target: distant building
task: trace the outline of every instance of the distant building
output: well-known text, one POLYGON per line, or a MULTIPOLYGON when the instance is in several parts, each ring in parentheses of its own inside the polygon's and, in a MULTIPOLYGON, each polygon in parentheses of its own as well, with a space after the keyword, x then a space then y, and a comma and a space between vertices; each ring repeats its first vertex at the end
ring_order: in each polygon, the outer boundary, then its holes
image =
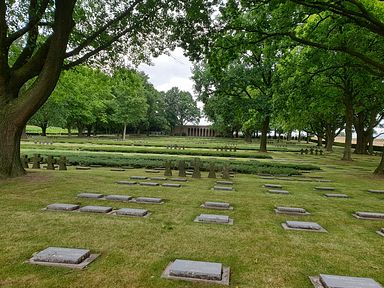
POLYGON ((216 136, 216 132, 210 127, 212 126, 189 125, 184 125, 186 126, 178 126, 174 128, 171 134, 175 136, 185 136, 204 137, 214 137, 216 136))

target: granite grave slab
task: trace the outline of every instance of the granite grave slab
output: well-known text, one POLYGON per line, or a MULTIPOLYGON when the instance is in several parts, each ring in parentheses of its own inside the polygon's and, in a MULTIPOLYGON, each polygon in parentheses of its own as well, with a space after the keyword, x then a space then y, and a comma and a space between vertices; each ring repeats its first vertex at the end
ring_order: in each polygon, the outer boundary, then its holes
POLYGON ((285 190, 277 189, 269 189, 268 192, 274 194, 285 194, 285 195, 289 194, 289 191, 285 190))
POLYGON ((119 216, 125 216, 142 217, 149 216, 149 214, 148 210, 142 209, 126 208, 122 208, 115 211, 115 214, 119 216))
POLYGON ((108 213, 112 211, 112 207, 100 206, 95 206, 89 205, 91 206, 85 206, 80 208, 79 210, 80 212, 97 213, 108 213))
POLYGON ((164 181, 168 179, 167 177, 157 176, 159 177, 150 177, 150 180, 157 180, 164 181))
POLYGON ((376 232, 378 233, 378 234, 384 237, 384 228, 382 228, 376 232))
POLYGON ((34 254, 32 258, 27 261, 28 263, 33 264, 40 265, 61 267, 82 269, 84 268, 97 258, 100 255, 96 254, 91 254, 90 250, 87 249, 69 248, 53 247, 49 247, 39 252, 34 254))
POLYGON ((331 198, 350 198, 348 195, 344 194, 332 194, 328 193, 323 195, 326 197, 331 198))
POLYGON ((326 191, 333 191, 336 189, 333 187, 315 187, 315 190, 326 191))
POLYGON ((225 186, 215 186, 214 185, 213 190, 226 191, 234 191, 234 188, 233 187, 225 186))
POLYGON ((107 195, 103 198, 106 200, 113 201, 118 201, 127 202, 131 200, 132 198, 131 196, 121 195, 107 195))
POLYGON ((145 180, 148 178, 145 176, 130 176, 130 179, 137 180, 145 180))
POLYGON ((179 188, 183 186, 181 184, 171 183, 165 183, 161 185, 164 187, 168 187, 179 188))
POLYGON ((384 213, 368 212, 356 212, 354 215, 355 217, 359 219, 370 220, 384 220, 384 213))
POLYGON ((139 185, 144 186, 159 186, 159 183, 153 182, 140 182, 139 185))
POLYGON ((182 182, 187 182, 187 178, 170 178, 169 180, 171 181, 182 182))
POLYGON ((153 173, 157 174, 160 173, 160 170, 150 169, 145 170, 146 173, 153 173))
POLYGON ((215 182, 217 183, 215 184, 224 185, 232 185, 235 183, 232 181, 219 180, 215 182))
POLYGON ((206 201, 200 206, 207 209, 230 210, 234 209, 231 207, 229 203, 221 202, 216 202, 206 201))
POLYGON ((282 185, 276 184, 264 184, 263 187, 268 188, 282 188, 282 185))
POLYGON ((130 181, 123 180, 115 182, 118 184, 127 185, 135 185, 138 183, 134 181, 130 181))
POLYGON ((125 170, 126 169, 118 168, 114 168, 110 169, 110 171, 115 172, 124 172, 125 170))
POLYGON ((170 263, 165 270, 162 275, 163 278, 180 280, 197 281, 226 285, 229 285, 229 281, 230 271, 229 267, 225 267, 220 263, 209 262, 195 261, 176 259, 175 261, 170 263))
POLYGON ((229 216, 224 215, 206 214, 201 214, 195 218, 194 222, 204 223, 208 223, 223 224, 232 225, 233 223, 233 219, 229 218, 229 216))
POLYGON ((98 199, 103 197, 104 196, 103 194, 95 193, 81 193, 76 196, 79 198, 83 198, 98 199))
POLYGON ((138 197, 134 199, 135 202, 140 203, 157 204, 161 204, 163 203, 163 199, 159 198, 145 197, 138 197))
POLYGON ((310 277, 310 279, 315 288, 382 288, 384 287, 374 280, 370 278, 354 277, 344 276, 332 275, 320 274, 319 278, 315 276, 310 277))
POLYGON ((369 188, 368 192, 373 193, 380 194, 384 194, 384 190, 370 189, 369 188))
POLYGON ((276 206, 275 212, 278 214, 297 215, 309 215, 311 214, 304 209, 305 208, 289 207, 279 206, 277 208, 276 206))
POLYGON ((323 232, 327 232, 325 229, 318 224, 314 222, 294 221, 287 221, 284 223, 282 223, 283 228, 287 230, 295 230, 304 231, 323 232))
POLYGON ((92 167, 84 166, 78 166, 77 165, 76 170, 90 170, 91 168, 92 167))
POLYGON ((73 211, 78 209, 81 207, 78 205, 72 204, 54 203, 49 205, 46 208, 46 210, 59 211, 73 211))

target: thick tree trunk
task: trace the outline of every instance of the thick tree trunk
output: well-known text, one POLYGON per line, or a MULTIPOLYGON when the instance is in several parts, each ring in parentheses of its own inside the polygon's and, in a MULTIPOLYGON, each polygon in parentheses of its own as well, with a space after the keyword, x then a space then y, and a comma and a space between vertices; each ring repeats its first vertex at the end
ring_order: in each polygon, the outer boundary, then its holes
POLYGON ((299 130, 298 133, 298 141, 300 144, 301 140, 301 130, 299 130))
POLYGON ((346 121, 345 132, 345 143, 343 156, 342 160, 348 161, 352 161, 352 135, 353 115, 353 105, 351 97, 352 96, 346 95, 344 100, 345 108, 345 117, 346 121))
POLYGON ((262 128, 261 131, 260 147, 259 150, 261 152, 267 152, 267 135, 269 131, 269 127, 270 117, 268 116, 266 116, 263 122, 262 128))
POLYGON ((384 147, 383 150, 380 164, 379 165, 374 172, 374 174, 380 175, 384 175, 384 147))
POLYGON ((68 135, 68 137, 71 137, 72 135, 71 127, 67 127, 68 135))
POLYGON ((368 152, 369 154, 373 154, 374 152, 374 146, 373 148, 374 142, 373 131, 372 131, 369 137, 368 146, 368 152))
POLYGON ((323 137, 320 135, 318 135, 317 138, 317 143, 318 141, 317 145, 318 147, 322 147, 323 137))
POLYGON ((24 175, 26 173, 21 163, 20 158, 20 141, 24 125, 20 127, 15 127, 13 121, 7 117, 1 117, 1 116, 5 116, 4 111, 0 110, 0 171, 0 178, 9 177, 15 177, 24 175))
POLYGON ((354 153, 357 154, 367 154, 367 150, 368 140, 370 140, 366 137, 366 133, 364 130, 364 126, 362 125, 355 125, 355 129, 357 137, 356 142, 356 147, 354 153))
POLYGON ((46 134, 48 123, 46 122, 44 122, 41 126, 40 128, 42 129, 42 136, 46 136, 48 134, 46 134))
POLYGON ((92 131, 92 125, 88 125, 87 128, 87 137, 91 137, 92 131))

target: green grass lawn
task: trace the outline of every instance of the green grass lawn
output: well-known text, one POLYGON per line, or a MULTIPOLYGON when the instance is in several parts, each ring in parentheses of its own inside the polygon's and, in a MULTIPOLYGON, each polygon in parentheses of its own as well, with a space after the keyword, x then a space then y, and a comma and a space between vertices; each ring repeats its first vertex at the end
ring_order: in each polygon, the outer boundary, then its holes
POLYGON ((143 169, 128 170, 124 172, 113 172, 106 168, 99 168, 88 171, 77 171, 72 167, 67 171, 30 171, 25 177, 0 182, 1 199, 0 204, 1 229, 0 248, 0 287, 164 287, 221 287, 214 285, 161 279, 161 274, 169 262, 177 258, 195 260, 218 262, 231 267, 231 287, 311 288, 308 276, 322 273, 374 278, 384 285, 384 238, 374 232, 384 226, 384 221, 357 220, 351 215, 355 211, 367 211, 384 212, 384 195, 369 194, 366 189, 384 189, 384 179, 375 177, 371 173, 380 160, 376 156, 354 156, 355 161, 348 163, 341 161, 341 149, 333 153, 323 157, 280 152, 272 152, 273 159, 261 160, 276 163, 290 163, 313 164, 323 169, 304 175, 321 176, 334 182, 325 183, 273 180, 264 180, 255 175, 235 174, 235 192, 210 191, 215 181, 202 172, 203 179, 190 179, 181 189, 116 185, 114 181, 128 179, 130 175, 146 175, 143 169), (84 271, 30 265, 23 263, 34 253, 50 246, 86 248, 102 255, 84 271), (77 213, 40 211, 47 205, 56 202, 89 205, 109 205, 115 208, 129 207, 149 209, 153 214, 148 218, 131 218, 77 213), (135 196, 161 197, 167 200, 163 205, 155 205, 76 199, 78 192, 94 192, 135 196), (285 231, 280 224, 287 220, 316 221, 326 229, 328 233, 285 231), (193 219, 201 213, 224 214, 234 219, 234 226, 194 223, 193 219), (273 209, 276 205, 306 208, 312 215, 306 216, 275 215, 273 209), (352 199, 328 199, 322 196, 323 192, 314 190, 314 186, 333 186, 337 188, 336 192, 350 195, 352 199), (222 201, 232 203, 234 211, 206 210, 199 207, 203 201, 222 201), (265 183, 280 183, 291 195, 271 195, 261 186, 265 183))

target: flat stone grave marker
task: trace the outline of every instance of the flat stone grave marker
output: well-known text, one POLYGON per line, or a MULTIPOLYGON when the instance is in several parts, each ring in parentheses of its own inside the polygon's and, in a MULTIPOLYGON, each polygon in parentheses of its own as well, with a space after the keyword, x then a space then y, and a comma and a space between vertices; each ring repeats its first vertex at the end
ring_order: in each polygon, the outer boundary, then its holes
POLYGON ((142 203, 155 204, 159 204, 163 203, 163 199, 159 198, 145 197, 137 197, 136 199, 135 197, 135 202, 142 203))
POLYGON ((229 203, 221 202, 213 202, 207 201, 202 204, 201 207, 209 209, 229 210, 231 210, 233 209, 233 207, 231 207, 229 203))
POLYGON ((234 191, 234 188, 233 187, 223 186, 215 186, 214 185, 213 190, 229 191, 234 191))
POLYGON ((169 180, 171 181, 182 182, 187 182, 187 178, 170 178, 169 180))
POLYGON ((315 190, 326 191, 333 191, 336 189, 333 187, 315 187, 315 190))
POLYGON ((49 204, 46 208, 46 210, 61 211, 73 211, 78 209, 81 207, 78 205, 72 204, 54 203, 53 204, 49 204))
POLYGON ((181 280, 196 281, 200 281, 209 283, 213 283, 225 285, 229 285, 229 281, 230 271, 229 267, 225 267, 220 263, 209 262, 195 261, 176 259, 175 261, 170 263, 165 270, 162 275, 163 278, 181 280))
POLYGON ((148 210, 142 209, 126 208, 122 208, 115 211, 116 215, 121 216, 127 216, 142 217, 149 216, 149 214, 148 210))
POLYGON ((33 255, 33 257, 27 263, 49 266, 57 266, 62 267, 83 269, 84 268, 93 261, 100 255, 96 254, 91 254, 90 250, 87 249, 69 248, 53 247, 49 247, 33 255))
POLYGON ((139 185, 144 186, 159 186, 159 183, 153 182, 140 182, 139 185))
POLYGON ((123 180, 115 182, 118 184, 127 185, 135 185, 138 183, 134 181, 130 181, 123 180))
POLYGON ((112 211, 112 207, 100 206, 84 206, 79 209, 80 212, 99 213, 108 213, 112 211))
POLYGON ((272 176, 259 176, 260 179, 268 180, 272 180, 276 178, 272 176))
POLYGON ((161 185, 164 187, 169 187, 178 188, 182 187, 181 184, 171 183, 165 183, 161 185))
POLYGON ((320 274, 320 276, 316 277, 312 276, 310 279, 315 288, 382 288, 384 287, 374 280, 370 278, 354 277, 345 276, 331 275, 320 274))
POLYGON ((232 185, 235 183, 233 181, 229 181, 220 180, 216 181, 216 184, 225 185, 232 185))
POLYGON ((103 198, 106 200, 113 201, 120 201, 127 202, 133 198, 131 196, 121 195, 107 195, 103 198))
POLYGON ((356 212, 354 215, 355 217, 359 219, 370 220, 384 220, 384 213, 368 212, 356 212))
POLYGON ((125 170, 126 169, 118 168, 114 168, 110 169, 110 171, 117 172, 124 172, 125 170))
POLYGON ((325 229, 318 224, 314 222, 294 221, 287 221, 284 223, 282 223, 283 228, 287 230, 295 230, 304 231, 323 232, 327 232, 325 229))
POLYGON ((384 190, 369 189, 368 188, 368 192, 372 193, 383 194, 384 194, 384 190))
POLYGON ((193 173, 193 171, 186 171, 186 175, 187 175, 191 176, 193 173))
POLYGON ((275 212, 278 214, 298 215, 310 215, 310 213, 308 212, 303 208, 290 207, 278 206, 277 208, 276 206, 275 212))
POLYGON ((206 214, 201 214, 195 218, 194 222, 205 223, 210 223, 223 224, 232 225, 233 223, 233 219, 229 218, 229 216, 224 215, 206 214))
POLYGON ((96 164, 92 164, 90 165, 89 166, 89 167, 94 168, 100 168, 104 166, 96 164))
POLYGON ((384 237, 384 228, 382 228, 378 231, 377 232, 378 234, 384 237))
POLYGON ((168 179, 167 177, 163 177, 159 176, 160 177, 151 177, 150 180, 160 180, 164 181, 168 179))
POLYGON ((139 180, 145 180, 148 178, 145 176, 130 176, 130 179, 139 180))
POLYGON ((264 184, 263 187, 268 188, 282 188, 282 185, 276 184, 264 184))
POLYGON ((269 189, 268 192, 274 194, 289 194, 289 191, 285 190, 275 189, 269 189))
POLYGON ((160 170, 150 169, 145 170, 146 173, 160 173, 160 170))
POLYGON ((156 167, 152 170, 157 170, 161 171, 165 170, 165 167, 156 167))
POLYGON ((325 197, 334 198, 350 198, 348 195, 344 194, 324 194, 325 197))
POLYGON ((91 168, 92 167, 84 166, 78 166, 77 165, 76 170, 90 170, 91 168))
POLYGON ((76 196, 79 198, 83 198, 98 199, 103 197, 103 194, 95 193, 81 193, 76 196))

